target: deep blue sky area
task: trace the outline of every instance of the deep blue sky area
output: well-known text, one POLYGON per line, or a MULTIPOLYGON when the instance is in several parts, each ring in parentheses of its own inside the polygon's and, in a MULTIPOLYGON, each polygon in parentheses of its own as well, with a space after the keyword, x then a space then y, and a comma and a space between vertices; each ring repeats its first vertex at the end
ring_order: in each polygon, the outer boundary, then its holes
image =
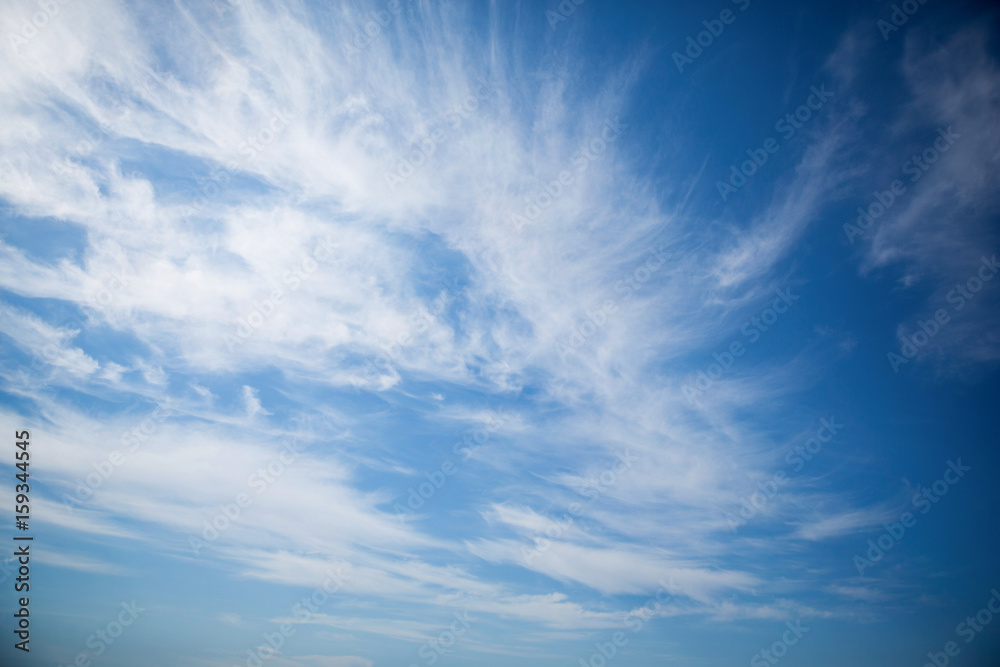
POLYGON ((992 667, 1000 663, 1000 533, 997 514, 1000 330, 1000 14, 992 3, 599 2, 268 1, 39 3, 15 0, 0 9, 0 418, 6 434, 0 453, 6 546, 0 554, 0 664, 114 667, 655 666, 992 667), (19 592, 14 548, 30 536, 30 588, 19 592), (15 494, 28 493, 29 520, 16 524, 15 494), (14 633, 27 608, 30 639, 14 633), (28 450, 27 480, 14 455, 28 450))

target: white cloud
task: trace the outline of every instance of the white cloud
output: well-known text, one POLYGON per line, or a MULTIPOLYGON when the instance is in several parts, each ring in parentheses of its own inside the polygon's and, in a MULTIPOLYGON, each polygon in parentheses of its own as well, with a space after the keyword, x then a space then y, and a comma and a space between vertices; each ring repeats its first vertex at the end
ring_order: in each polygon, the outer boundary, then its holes
MULTIPOLYGON (((625 143, 648 141, 627 117, 645 54, 594 74, 567 52, 539 63, 530 76, 510 57, 499 22, 513 19, 498 6, 483 49, 462 40, 463 7, 409 3, 398 27, 350 61, 339 48, 367 18, 367 8, 342 7, 323 33, 296 2, 255 3, 218 18, 208 6, 156 5, 143 14, 112 1, 71 4, 0 70, 0 111, 9 121, 1 132, 0 196, 21 217, 56 220, 72 230, 72 250, 42 257, 0 241, 0 286, 27 302, 58 300, 111 342, 85 346, 78 332, 11 305, 0 304, 0 330, 25 353, 51 350, 49 385, 17 387, 51 428, 47 474, 58 493, 69 493, 162 403, 171 409, 72 515, 53 501, 38 500, 39 519, 67 531, 138 542, 182 559, 195 558, 184 546, 263 469, 277 464, 286 436, 307 445, 233 522, 201 555, 242 577, 300 587, 319 586, 331 566, 349 574, 345 595, 436 609, 455 605, 552 631, 614 627, 623 611, 561 592, 578 586, 606 595, 646 595, 672 575, 686 593, 662 613, 774 619, 805 607, 772 602, 774 581, 755 558, 869 528, 883 515, 829 502, 834 493, 794 486, 758 520, 779 534, 769 544, 730 535, 724 517, 777 463, 776 438, 753 421, 777 413, 824 368, 804 353, 736 371, 695 406, 681 396, 691 355, 710 358, 766 300, 794 246, 858 171, 842 162, 864 109, 846 103, 818 125, 792 175, 746 223, 706 220, 686 208, 699 176, 676 179, 677 202, 631 158, 625 143), (370 472, 411 475, 428 467, 394 453, 380 412, 360 418, 335 400, 348 388, 378 394, 379 410, 405 403, 426 423, 470 429, 488 422, 490 405, 510 402, 531 387, 531 400, 504 411, 504 424, 462 469, 475 491, 467 540, 420 519, 401 524, 390 510, 396 491, 371 480, 370 472), (526 565, 520 553, 625 448, 640 460, 543 553, 526 565), (128 395, 145 408, 97 419, 48 392, 63 387, 109 403, 128 395), (438 128, 446 137, 394 192, 384 176, 438 128), (510 221, 565 169, 574 179, 520 232, 510 221), (624 123, 621 136, 579 167, 580 152, 616 117, 624 123), (559 351, 610 300, 614 307, 572 355, 559 351), (449 115, 483 79, 493 87, 459 123, 449 115), (483 573, 484 562, 531 569, 533 584, 483 573), (242 398, 243 416, 215 405, 218 396, 242 398), (819 508, 803 523, 797 503, 806 497, 819 508), (565 82, 585 78, 593 84, 586 99, 565 82), (667 259, 654 271, 642 268, 661 247, 667 259), (164 180, 142 158, 180 175, 164 180), (332 238, 337 250, 324 260, 316 250, 332 238), (260 400, 258 372, 275 379, 260 400), (439 273, 462 286, 450 293, 439 273)), ((988 236, 981 229, 941 240, 924 216, 950 198, 978 202, 995 184, 996 152, 986 140, 961 144, 935 186, 903 207, 898 222, 878 231, 864 260, 873 267, 904 260, 931 272, 939 242, 971 249, 988 236)), ((995 66, 973 34, 958 39, 968 72, 942 55, 908 52, 903 64, 916 112, 959 125, 994 116, 995 66)), ((392 618, 377 627, 364 618, 332 612, 315 617, 318 624, 415 640, 432 628, 392 618)), ((863 41, 852 37, 828 66, 846 88, 858 79, 863 41)), ((0 8, 0 28, 13 29, 31 3, 0 8)), ((370 665, 363 657, 286 659, 318 665, 370 665)), ((781 427, 794 434, 814 417, 798 413, 781 427)), ((992 338, 974 352, 992 359, 992 338)), ((954 326, 968 342, 978 328, 954 326)), ((987 123, 970 131, 994 137, 987 123)))
POLYGON ((257 414, 270 415, 271 413, 262 408, 258 395, 258 390, 246 385, 242 386, 242 395, 248 419, 253 419, 257 414))
POLYGON ((243 624, 243 620, 239 614, 231 613, 220 613, 217 618, 223 623, 235 627, 241 627, 243 624))
POLYGON ((55 567, 71 569, 90 574, 119 575, 119 576, 133 574, 123 568, 114 564, 76 554, 64 554, 48 550, 33 553, 33 560, 55 567))

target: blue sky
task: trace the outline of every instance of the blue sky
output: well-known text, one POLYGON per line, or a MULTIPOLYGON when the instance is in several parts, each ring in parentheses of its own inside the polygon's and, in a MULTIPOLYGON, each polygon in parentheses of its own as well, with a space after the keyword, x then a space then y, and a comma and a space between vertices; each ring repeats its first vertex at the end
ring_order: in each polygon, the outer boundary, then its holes
POLYGON ((1000 574, 996 515, 1000 170, 998 12, 986 3, 794 3, 418 2, 4 2, 0 86, 0 420, 5 426, 3 502, 14 507, 14 431, 31 430, 31 654, 12 649, 13 576, 3 561, 3 661, 23 665, 357 667, 396 665, 857 665, 995 665, 1000 652, 1000 574))

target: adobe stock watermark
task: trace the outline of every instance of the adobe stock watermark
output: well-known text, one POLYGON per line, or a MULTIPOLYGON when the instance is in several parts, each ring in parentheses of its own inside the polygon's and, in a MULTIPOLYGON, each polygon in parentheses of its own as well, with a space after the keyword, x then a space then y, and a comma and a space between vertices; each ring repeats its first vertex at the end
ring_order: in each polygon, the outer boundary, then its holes
POLYGON ((552 30, 555 30, 560 23, 565 21, 577 11, 577 7, 585 3, 587 0, 562 0, 557 7, 555 11, 549 10, 545 10, 545 16, 552 30))
POLYGON ((202 210, 213 200, 220 196, 232 183, 233 173, 238 171, 253 163, 261 152, 286 130, 296 115, 287 111, 273 109, 271 117, 263 127, 249 135, 237 146, 237 152, 244 158, 227 162, 224 168, 216 167, 209 174, 209 178, 197 178, 198 187, 191 204, 185 207, 184 215, 191 215, 202 210))
POLYGON ((217 15, 222 16, 231 9, 236 8, 243 8, 247 0, 218 0, 213 2, 214 9, 216 10, 217 15))
MULTIPOLYGON (((661 578, 657 583, 661 585, 654 595, 648 599, 639 607, 627 613, 624 618, 625 626, 635 634, 644 629, 648 624, 677 593, 678 589, 674 584, 671 576, 668 583, 664 583, 661 578)), ((579 659, 579 667, 603 667, 620 654, 620 650, 628 644, 630 638, 622 631, 616 631, 604 642, 598 642, 594 644, 595 650, 585 659, 579 659)))
MULTIPOLYGON (((393 506, 397 517, 402 524, 423 507, 444 486, 448 479, 458 472, 459 466, 450 459, 445 459, 437 469, 424 474, 427 480, 414 487, 410 486, 405 507, 398 502, 393 506)), ((487 423, 468 430, 461 439, 455 442, 452 449, 453 453, 462 457, 462 461, 466 461, 473 455, 474 451, 488 442, 492 434, 500 430, 505 422, 502 413, 502 409, 498 408, 495 412, 489 410, 487 423)))
POLYGON ((796 645, 811 628, 801 626, 801 619, 797 619, 794 624, 790 621, 786 622, 787 630, 784 631, 779 639, 772 643, 770 647, 761 650, 752 656, 750 661, 751 667, 768 667, 775 664, 788 653, 789 648, 796 645))
POLYGON ((155 433, 159 427, 170 415, 170 410, 161 404, 149 415, 138 424, 122 434, 118 442, 123 449, 114 449, 103 459, 90 465, 94 469, 83 478, 77 478, 73 497, 63 492, 62 496, 64 505, 70 512, 90 499, 93 495, 112 475, 117 468, 125 463, 129 455, 133 453, 155 433))
MULTIPOLYGON (((789 473, 782 469, 774 472, 770 480, 756 483, 759 490, 740 500, 739 517, 731 513, 725 515, 730 528, 733 533, 753 519, 766 504, 777 495, 780 489, 790 481, 789 473)), ((832 416, 828 419, 822 418, 814 436, 809 438, 804 444, 795 446, 785 457, 785 462, 791 466, 791 472, 796 473, 802 470, 806 462, 811 461, 822 449, 823 445, 832 441, 836 435, 843 427, 832 416)))
MULTIPOLYGON (((722 34, 727 26, 735 22, 737 15, 728 8, 721 11, 718 19, 703 20, 702 24, 707 29, 694 36, 687 36, 687 46, 683 54, 675 50, 671 56, 679 72, 683 73, 684 65, 690 65, 703 54, 705 49, 709 48, 722 34)), ((741 12, 750 7, 750 0, 731 0, 732 3, 738 5, 741 12)))
MULTIPOLYGON (((890 549, 905 536, 906 530, 915 526, 918 518, 911 512, 903 512, 898 522, 883 525, 884 533, 875 540, 869 539, 867 545, 866 558, 859 555, 853 556, 853 562, 859 573, 863 578, 865 570, 872 567, 881 560, 890 549)), ((958 481, 962 479, 972 467, 962 465, 960 458, 956 462, 948 461, 948 465, 941 478, 911 498, 912 506, 922 514, 927 514, 934 504, 938 503, 958 481)))
MULTIPOLYGON (((1000 615, 1000 592, 994 587, 991 591, 991 596, 984 607, 979 610, 974 616, 968 616, 956 626, 955 633, 964 639, 965 644, 969 644, 992 622, 994 615, 1000 615)), ((950 663, 952 658, 957 657, 961 652, 961 646, 955 641, 949 641, 943 646, 943 651, 927 653, 928 660, 923 667, 945 667, 950 663)))
POLYGON ((532 537, 535 545, 531 550, 522 545, 521 552, 526 563, 530 565, 535 558, 544 553, 551 547, 552 541, 560 538, 571 528, 577 518, 583 515, 586 508, 593 502, 606 494, 633 465, 638 459, 627 450, 616 452, 615 462, 595 479, 588 479, 579 493, 588 499, 585 503, 571 502, 568 507, 568 513, 563 513, 561 520, 553 520, 544 532, 544 537, 536 535, 532 537))
MULTIPOLYGON (((720 352, 713 353, 714 362, 709 364, 706 369, 699 371, 693 383, 685 384, 681 391, 691 404, 721 379, 726 372, 733 367, 735 360, 743 355, 747 348, 740 340, 733 340, 720 352)), ((739 330, 748 339, 750 344, 756 343, 777 321, 780 315, 786 313, 800 297, 791 293, 789 288, 775 290, 777 297, 769 308, 765 309, 745 322, 739 330)))
MULTIPOLYGON (((762 142, 762 147, 745 150, 748 158, 737 167, 735 163, 730 166, 730 175, 727 182, 717 181, 716 185, 722 200, 725 203, 730 195, 737 192, 768 160, 770 155, 776 154, 780 149, 781 143, 773 137, 769 137, 762 142)), ((814 113, 819 111, 834 94, 825 88, 825 84, 821 84, 819 88, 811 85, 810 92, 803 104, 796 108, 794 112, 787 113, 776 121, 774 129, 782 134, 782 141, 788 141, 813 117, 814 113)))
POLYGON ((892 34, 900 30, 908 21, 910 17, 917 13, 921 6, 925 4, 927 0, 904 0, 899 4, 893 4, 888 22, 884 19, 879 19, 876 24, 886 43, 892 34))
MULTIPOLYGON (((951 316, 946 309, 941 308, 925 321, 917 319, 917 326, 920 330, 908 335, 900 335, 900 353, 888 352, 887 359, 894 373, 898 373, 900 367, 916 357, 919 349, 925 346, 935 337, 942 327, 951 321, 951 316)), ((956 313, 964 309, 967 304, 979 294, 987 283, 992 280, 1000 269, 995 254, 990 260, 983 256, 977 272, 963 283, 958 284, 946 294, 946 301, 953 305, 953 309, 956 313)))
POLYGON ((466 289, 459 286, 456 281, 441 280, 440 285, 444 288, 434 299, 429 310, 421 310, 410 315, 410 328, 399 333, 393 341, 380 347, 380 352, 372 359, 366 359, 364 366, 364 382, 359 377, 351 377, 351 383, 354 393, 358 394, 365 383, 374 383, 380 376, 383 371, 389 373, 392 369, 392 363, 398 361, 404 349, 412 343, 414 336, 424 333, 445 310, 466 289))
MULTIPOLYGON (((571 332, 565 343, 559 342, 557 346, 561 361, 565 362, 567 355, 578 351, 600 330, 606 325, 610 317, 619 311, 619 297, 606 300, 599 308, 585 311, 586 318, 581 324, 571 327, 571 332)), ((665 264, 667 255, 662 245, 659 249, 650 249, 646 251, 653 256, 624 276, 614 286, 614 294, 621 294, 621 301, 627 301, 647 283, 658 270, 665 264)))
MULTIPOLYGON (((212 518, 204 521, 200 538, 193 535, 189 536, 189 545, 195 555, 200 555, 202 550, 207 548, 234 524, 238 521, 245 510, 252 506, 255 497, 245 492, 238 492, 231 502, 219 505, 219 509, 212 518)), ((300 445, 293 439, 285 442, 280 452, 267 466, 260 468, 248 477, 247 484, 258 497, 265 492, 269 486, 282 476, 295 461, 301 453, 300 445)))
MULTIPOLYGON (((270 297, 256 303, 252 309, 243 317, 239 319, 233 332, 229 334, 224 334, 223 339, 230 352, 250 338, 265 322, 271 318, 286 295, 285 288, 279 287, 272 290, 270 297)), ((291 266, 282 276, 282 284, 291 292, 295 292, 311 277, 316 273, 321 264, 328 264, 332 261, 339 243, 328 236, 316 245, 310 252, 291 266)))
MULTIPOLYGON (((858 216, 856 224, 844 223, 843 228, 849 242, 853 245, 855 238, 864 234, 892 207, 897 199, 907 191, 903 180, 895 179, 885 191, 873 191, 873 199, 867 207, 858 207, 858 216)), ((902 172, 910 177, 911 184, 917 181, 938 161, 940 156, 950 148, 961 135, 953 132, 951 126, 937 129, 938 136, 933 143, 918 155, 914 155, 902 165, 902 172)))
POLYGON ((21 28, 19 34, 12 32, 8 33, 8 40, 10 47, 17 57, 21 55, 20 49, 25 46, 42 30, 48 25, 51 20, 60 13, 60 6, 68 5, 71 0, 37 0, 37 4, 40 10, 22 20, 21 28))
POLYGON ((125 262, 121 264, 116 272, 114 272, 101 283, 101 288, 87 298, 90 306, 96 310, 106 308, 112 304, 116 296, 125 290, 129 284, 129 278, 125 275, 132 272, 132 268, 126 258, 125 262))
POLYGON ((342 573, 339 565, 334 571, 327 570, 325 581, 309 595, 292 605, 291 610, 292 620, 277 619, 280 623, 277 631, 262 634, 264 642, 258 646, 246 651, 247 657, 244 663, 245 667, 262 667, 265 661, 279 654, 280 650, 296 631, 293 623, 309 623, 313 618, 335 593, 341 590, 345 582, 351 579, 342 573))
MULTIPOLYGON (((69 156, 53 162, 50 167, 57 174, 64 177, 70 176, 80 168, 73 159, 80 161, 84 160, 105 142, 121 132, 123 123, 129 119, 136 105, 134 100, 135 96, 149 98, 155 88, 164 89, 166 75, 153 69, 139 73, 139 80, 131 85, 132 93, 116 97, 109 105, 114 118, 98 120, 94 129, 86 128, 82 130, 83 138, 68 148, 69 156)), ((129 285, 124 273, 132 271, 126 255, 121 259, 119 271, 103 282, 104 287, 88 297, 89 306, 99 310, 110 306, 116 296, 129 285)), ((124 215, 117 207, 108 211, 112 224, 120 224, 124 215)), ((172 226, 166 229, 166 240, 172 239, 176 232, 172 226)))
POLYGON ((550 207, 575 181, 576 175, 585 172, 590 164, 605 154, 610 144, 614 143, 627 126, 617 117, 607 120, 599 135, 583 145, 570 159, 572 169, 564 169, 547 185, 540 191, 525 197, 526 204, 520 213, 512 213, 508 216, 510 222, 518 233, 528 224, 536 221, 546 209, 550 207))
MULTIPOLYGON (((115 117, 112 121, 102 120, 97 123, 96 131, 88 129, 83 130, 84 138, 69 148, 71 155, 79 160, 84 159, 118 130, 121 123, 129 118, 135 105, 131 97, 118 97, 111 105, 111 110, 115 117)), ((151 95, 154 87, 163 88, 165 84, 163 75, 153 70, 142 74, 142 79, 137 85, 133 86, 133 90, 140 91, 147 96, 151 95)), ((53 170, 62 177, 71 173, 70 167, 73 163, 67 160, 53 164, 53 170)))
MULTIPOLYGON (((434 665, 438 659, 451 649, 466 633, 475 619, 471 619, 467 609, 460 614, 456 612, 452 613, 455 619, 448 628, 428 640, 418 650, 418 656, 428 665, 434 665)), ((409 667, 421 667, 416 663, 410 663, 409 667)))
POLYGON ((499 82, 491 82, 480 76, 477 80, 479 85, 454 107, 435 123, 437 127, 428 134, 416 141, 412 142, 412 148, 402 157, 398 159, 396 168, 383 174, 389 190, 393 192, 428 162, 433 154, 452 136, 447 128, 442 125, 445 120, 451 125, 451 130, 457 130, 473 113, 479 109, 481 104, 497 93, 499 82))
POLYGON ((368 48, 374 40, 382 34, 402 11, 401 0, 389 0, 386 4, 384 9, 373 9, 368 13, 372 18, 353 30, 353 39, 341 47, 345 57, 350 59, 361 54, 363 50, 368 48))
POLYGON ((122 636, 126 629, 133 624, 146 609, 137 606, 136 600, 129 602, 120 602, 122 611, 118 613, 116 618, 107 623, 103 628, 99 628, 87 638, 85 645, 93 652, 83 651, 77 654, 71 665, 58 667, 89 667, 93 663, 91 656, 95 658, 102 656, 115 641, 122 636))

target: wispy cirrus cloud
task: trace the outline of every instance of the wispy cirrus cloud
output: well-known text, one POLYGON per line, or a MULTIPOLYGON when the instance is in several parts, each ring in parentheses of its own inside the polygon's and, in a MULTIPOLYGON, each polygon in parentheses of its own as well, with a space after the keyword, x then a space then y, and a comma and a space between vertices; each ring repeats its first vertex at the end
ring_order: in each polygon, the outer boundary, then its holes
MULTIPOLYGON (((859 161, 859 153, 895 154, 928 127, 951 124, 979 140, 961 142, 850 258, 864 277, 903 264, 905 289, 933 274, 936 298, 992 238, 996 65, 979 30, 959 31, 946 48, 927 48, 913 29, 897 65, 910 101, 883 128, 889 139, 858 148, 871 129, 865 94, 873 46, 853 27, 817 74, 837 82, 831 107, 774 161, 774 180, 758 182, 743 207, 721 210, 700 200, 710 156, 670 164, 660 145, 689 131, 680 119, 651 124, 640 111, 657 55, 641 46, 614 58, 586 59, 577 33, 525 23, 526 7, 356 3, 333 8, 297 2, 141 5, 110 1, 66 5, 29 43, 2 55, 0 196, 13 223, 0 245, 0 333, 10 349, 2 368, 18 407, 1 409, 11 424, 25 417, 46 436, 46 495, 35 505, 46 525, 89 548, 103 539, 253 586, 312 591, 334 567, 348 575, 333 607, 304 620, 269 598, 254 615, 214 609, 213 621, 234 630, 285 622, 422 643, 441 629, 425 617, 463 607, 486 618, 470 650, 503 653, 511 636, 530 642, 612 628, 669 577, 680 591, 657 615, 709 623, 854 616, 846 601, 887 602, 837 574, 825 545, 891 519, 883 498, 851 493, 829 481, 850 458, 845 450, 783 487, 747 534, 733 535, 725 515, 756 490, 828 408, 810 394, 851 345, 810 321, 800 339, 788 337, 793 315, 766 332, 697 405, 685 399, 682 386, 745 335, 740 328, 773 302, 774 288, 823 282, 802 268, 818 228, 898 165, 859 161), (411 488, 429 500, 402 523, 393 508, 411 488), (604 482, 614 458, 627 449, 637 462, 626 475, 604 482), (358 54, 342 49, 372 20, 381 28, 358 54), (29 383, 14 377, 40 351, 48 366, 29 383), (83 482, 93 493, 71 512, 58 502, 83 482), (510 220, 534 204, 540 212, 521 228, 510 220), (502 423, 480 441, 476 429, 497 414, 502 423), (29 225, 50 241, 38 244, 16 230, 29 225), (935 217, 947 208, 954 230, 943 233, 935 217), (169 417, 148 421, 157 405, 169 407, 169 417), (820 564, 801 568, 805 552, 820 564)), ((976 359, 994 359, 988 298, 938 342, 976 359)), ((352 648, 327 657, 296 649, 273 657, 273 664, 371 665, 352 648)), ((15 30, 31 3, 13 3, 0 10, 0 28, 15 30)), ((112 574, 104 560, 85 558, 76 570, 112 574)), ((48 565, 70 567, 69 557, 52 555, 48 565)))

